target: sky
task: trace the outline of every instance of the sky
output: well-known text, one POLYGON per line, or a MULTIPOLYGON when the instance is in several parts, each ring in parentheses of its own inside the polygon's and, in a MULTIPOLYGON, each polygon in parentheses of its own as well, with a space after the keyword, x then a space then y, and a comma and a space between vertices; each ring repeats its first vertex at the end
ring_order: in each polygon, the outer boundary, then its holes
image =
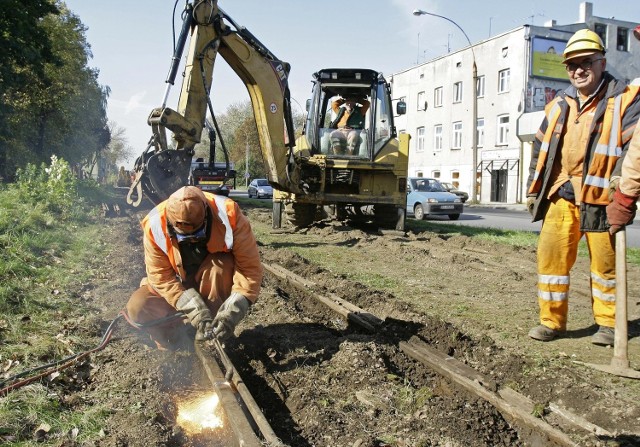
MULTIPOLYGON (((303 113, 306 100, 310 95, 312 74, 322 68, 342 67, 369 68, 382 72, 388 78, 393 74, 468 45, 465 36, 455 25, 444 19, 431 16, 412 16, 413 9, 421 9, 446 17, 459 25, 473 43, 486 39, 526 24, 542 25, 553 19, 559 24, 578 23, 580 0, 321 0, 219 0, 218 5, 239 25, 246 27, 277 57, 291 64, 289 83, 294 110, 303 113)), ((152 132, 146 120, 152 108, 161 106, 173 49, 173 11, 175 0, 64 0, 70 10, 80 17, 87 29, 86 34, 93 56, 88 65, 99 70, 99 84, 109 86, 108 119, 124 129, 126 137, 135 154, 124 166, 131 168, 137 156, 145 149, 152 132)), ((249 100, 247 90, 220 56, 215 63, 211 100, 216 114, 222 114, 229 105, 249 100)), ((593 0, 593 16, 640 22, 640 7, 630 8, 631 0, 593 0)), ((166 105, 176 109, 182 77, 178 75, 166 105)), ((180 14, 186 0, 178 0, 175 21, 175 32, 179 33, 181 23, 180 14)))

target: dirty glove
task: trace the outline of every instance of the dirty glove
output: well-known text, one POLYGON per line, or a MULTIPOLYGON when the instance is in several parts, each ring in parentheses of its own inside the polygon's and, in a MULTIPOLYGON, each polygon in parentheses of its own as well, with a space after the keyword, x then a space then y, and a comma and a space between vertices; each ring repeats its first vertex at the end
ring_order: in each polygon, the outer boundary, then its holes
POLYGON ((211 337, 211 333, 213 317, 203 298, 196 289, 191 288, 182 293, 182 294, 178 300, 176 306, 177 309, 185 314, 193 327, 197 329, 196 336, 196 340, 203 340, 211 337))
POLYGON ((636 212, 636 201, 638 198, 633 196, 629 196, 616 189, 612 201, 606 208, 607 219, 610 225, 609 232, 610 234, 614 234, 622 229, 626 225, 632 223, 636 212))
POLYGON ((246 315, 251 303, 249 300, 240 293, 234 292, 228 299, 224 301, 213 321, 213 330, 216 337, 222 341, 226 340, 232 336, 237 325, 246 315))
POLYGON ((608 190, 608 197, 610 201, 613 201, 613 198, 615 193, 618 188, 620 178, 619 176, 615 176, 610 178, 608 190))
POLYGON ((526 204, 528 212, 533 216, 534 205, 536 200, 536 197, 534 196, 529 196, 531 197, 527 197, 527 204, 526 204))

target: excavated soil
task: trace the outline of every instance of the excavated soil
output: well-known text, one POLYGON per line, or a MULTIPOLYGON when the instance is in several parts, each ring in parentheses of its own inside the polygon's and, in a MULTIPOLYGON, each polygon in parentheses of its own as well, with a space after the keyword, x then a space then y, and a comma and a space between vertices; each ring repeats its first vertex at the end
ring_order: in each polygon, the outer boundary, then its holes
MULTIPOLYGON (((574 270, 569 333, 565 338, 544 344, 529 339, 525 333, 538 322, 535 295, 535 249, 499 245, 454 233, 433 233, 411 227, 405 236, 325 221, 307 230, 271 230, 270 209, 241 205, 250 219, 259 242, 263 262, 280 265, 314 282, 321 293, 334 293, 384 320, 384 324, 373 334, 357 328, 315 301, 313 297, 266 273, 260 298, 237 331, 238 337, 227 345, 230 356, 277 436, 287 445, 297 447, 326 446, 362 447, 385 446, 506 446, 537 445, 515 427, 511 426, 496 409, 403 354, 397 344, 414 337, 472 367, 501 386, 510 386, 544 408, 551 402, 612 433, 597 440, 578 429, 568 432, 578 446, 640 446, 640 384, 603 373, 573 362, 609 363, 613 350, 590 345, 589 338, 595 329, 590 312, 587 258, 580 258, 574 270)), ((148 446, 217 445, 211 435, 189 436, 175 423, 177 399, 210 390, 194 354, 188 349, 160 352, 135 330, 120 320, 111 342, 56 384, 66 406, 77 409, 107 405, 110 416, 97 446, 148 446)), ((144 274, 139 221, 148 209, 128 209, 121 205, 122 215, 104 219, 105 238, 113 243, 113 251, 105 258, 102 279, 82 294, 88 317, 101 334, 120 311, 144 274)), ((638 341, 640 308, 638 267, 629 268, 630 357, 633 366, 638 367, 640 348, 638 341)), ((542 410, 539 416, 552 422, 553 416, 542 410)))

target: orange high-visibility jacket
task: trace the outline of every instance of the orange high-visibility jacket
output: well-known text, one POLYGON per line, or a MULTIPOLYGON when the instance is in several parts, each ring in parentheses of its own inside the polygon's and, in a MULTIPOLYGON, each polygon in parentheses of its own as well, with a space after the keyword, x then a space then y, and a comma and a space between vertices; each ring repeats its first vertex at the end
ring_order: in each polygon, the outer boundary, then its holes
MULTIPOLYGON (((606 214, 609 181, 611 177, 620 175, 622 162, 628 148, 630 139, 640 115, 640 99, 635 88, 627 86, 605 72, 604 96, 598 103, 592 123, 590 142, 584 149, 585 153, 581 193, 581 231, 607 231, 606 214)), ((528 182, 528 196, 536 196, 532 220, 537 221, 544 217, 549 204, 548 193, 551 183, 551 176, 554 161, 559 158, 564 133, 568 124, 566 120, 568 106, 566 97, 577 98, 576 87, 570 86, 545 107, 545 118, 535 138, 528 182)))
MULTIPOLYGON (((240 293, 252 302, 257 299, 260 289, 263 272, 256 241, 249 222, 234 201, 226 197, 205 193, 211 213, 207 213, 210 217, 207 247, 208 253, 229 252, 233 253, 235 264, 232 291, 240 293)), ((185 289, 182 283, 186 273, 182 265, 182 261, 176 237, 170 233, 166 215, 166 201, 156 206, 142 221, 144 236, 144 251, 148 286, 151 291, 166 299, 168 303, 175 307, 177 301, 185 289)))

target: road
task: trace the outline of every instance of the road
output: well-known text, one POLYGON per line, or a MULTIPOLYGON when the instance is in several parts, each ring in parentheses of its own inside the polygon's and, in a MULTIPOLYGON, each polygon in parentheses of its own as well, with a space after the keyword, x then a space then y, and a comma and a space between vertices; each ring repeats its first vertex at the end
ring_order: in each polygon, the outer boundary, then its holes
MULTIPOLYGON (((539 232, 541 227, 541 222, 532 223, 530 214, 525 210, 504 208, 500 208, 485 206, 467 206, 458 221, 449 221, 447 216, 439 217, 441 216, 428 217, 429 221, 435 222, 438 221, 449 224, 502 229, 539 232)), ((627 243, 629 247, 640 248, 640 224, 637 219, 635 223, 627 228, 627 243)))

